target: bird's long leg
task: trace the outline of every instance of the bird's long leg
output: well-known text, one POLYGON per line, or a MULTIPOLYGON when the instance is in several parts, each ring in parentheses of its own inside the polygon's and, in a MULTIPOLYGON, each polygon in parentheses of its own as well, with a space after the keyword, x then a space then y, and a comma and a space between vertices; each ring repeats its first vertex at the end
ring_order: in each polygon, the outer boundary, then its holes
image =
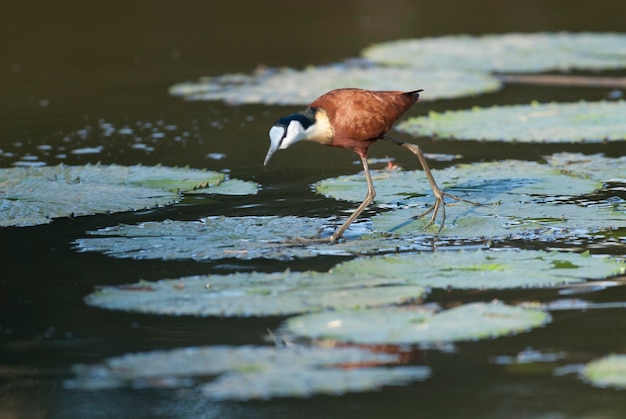
POLYGON ((431 218, 424 228, 426 228, 433 224, 440 209, 442 212, 442 219, 439 230, 440 232, 443 227, 446 219, 446 212, 444 198, 446 196, 452 199, 465 202, 477 206, 481 205, 481 204, 443 191, 437 184, 432 174, 426 159, 420 147, 416 144, 410 143, 385 135, 383 139, 407 149, 417 156, 430 185, 435 197, 435 203, 423 213, 418 215, 416 218, 424 216, 432 212, 431 218))
POLYGON ((367 156, 359 155, 361 159, 368 188, 367 194, 364 200, 343 224, 343 225, 336 230, 330 238, 330 242, 333 243, 343 236, 342 235, 349 226, 364 210, 374 199, 376 194, 371 177, 366 157, 367 156))

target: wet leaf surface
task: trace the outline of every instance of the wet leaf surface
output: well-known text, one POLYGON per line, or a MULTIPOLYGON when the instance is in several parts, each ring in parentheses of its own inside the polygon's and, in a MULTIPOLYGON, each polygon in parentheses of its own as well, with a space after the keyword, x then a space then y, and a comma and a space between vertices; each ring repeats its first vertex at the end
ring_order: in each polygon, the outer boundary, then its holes
POLYGON ((612 102, 541 103, 534 103, 527 105, 496 106, 488 108, 476 108, 458 111, 447 111, 442 113, 432 112, 427 116, 412 118, 397 125, 397 129, 413 135, 455 139, 460 140, 478 140, 520 142, 533 142, 552 143, 622 141, 626 140, 626 101, 612 102))
POLYGON ((610 387, 623 390, 626 389, 626 355, 622 354, 612 354, 591 362, 585 366, 582 372, 582 377, 593 385, 599 387, 610 387))
POLYGON ((327 339, 362 344, 431 344, 498 337, 528 330, 542 325, 550 321, 550 315, 545 312, 504 305, 500 303, 471 303, 436 313, 420 310, 413 307, 383 308, 356 310, 346 310, 302 315, 288 319, 285 325, 286 332, 313 339, 327 339))
MULTIPOLYGON (((549 164, 512 160, 456 166, 432 172, 441 189, 485 205, 475 206, 446 198, 446 221, 440 236, 471 238, 541 237, 546 240, 557 237, 573 236, 601 230, 608 230, 626 227, 626 205, 623 200, 592 200, 584 197, 602 188, 603 180, 623 174, 621 159, 606 158, 599 156, 589 157, 579 154, 558 154, 548 158, 549 164)), ((373 218, 373 229, 377 231, 406 235, 434 234, 440 229, 441 215, 425 232, 424 228, 431 215, 415 218, 433 204, 434 198, 421 171, 386 171, 371 171, 377 195, 375 203, 386 209, 392 209, 373 218)), ((324 180, 314 185, 317 192, 332 198, 361 202, 367 188, 363 174, 357 174, 324 180)))
MULTIPOLYGON (((505 194, 512 194, 520 196, 550 196, 563 198, 591 193, 603 186, 599 179, 586 179, 566 173, 560 167, 556 168, 549 165, 519 160, 504 160, 497 162, 488 162, 459 165, 440 170, 431 170, 440 187, 468 199, 490 202, 495 202, 505 194), (562 185, 567 182, 567 189, 562 185)), ((431 189, 422 171, 382 170, 371 170, 372 177, 376 191, 375 203, 408 205, 414 202, 433 199, 431 189)), ((315 191, 328 197, 356 202, 361 202, 367 190, 365 177, 361 173, 322 180, 314 185, 315 191)), ((604 164, 612 159, 598 160, 597 164, 604 164)), ((576 155, 583 159, 583 155, 576 155)))
POLYGON ((427 86, 427 90, 421 95, 422 100, 433 100, 473 95, 498 90, 501 83, 495 78, 486 74, 440 69, 426 71, 402 68, 335 64, 326 66, 310 67, 303 70, 286 69, 264 69, 252 75, 240 74, 230 74, 217 77, 206 77, 194 83, 190 82, 176 84, 170 88, 170 94, 183 97, 188 100, 223 100, 231 104, 254 103, 262 103, 278 105, 307 105, 327 91, 339 88, 352 87, 374 90, 409 90, 427 86))
MULTIPOLYGON (((200 188, 206 193, 244 193, 240 182, 233 183, 221 173, 187 168, 175 168, 160 166, 136 166, 102 165, 68 166, 60 165, 39 167, 2 169, 0 173, 0 183, 2 187, 2 193, 0 197, 0 226, 29 226, 48 223, 55 217, 90 215, 101 213, 128 211, 156 207, 180 201, 180 193, 200 188)), ((246 184, 245 192, 249 193, 258 187, 255 184, 246 184)))
POLYGON ((198 221, 181 221, 147 222, 135 225, 121 225, 88 232, 92 237, 75 240, 74 245, 77 250, 102 252, 113 257, 143 259, 182 260, 186 259, 201 260, 212 260, 232 258, 249 260, 259 258, 286 260, 327 255, 344 256, 430 249, 430 245, 418 239, 404 239, 400 237, 368 237, 358 238, 335 244, 324 242, 300 242, 297 237, 329 237, 341 220, 303 217, 257 217, 208 217, 198 221))
MULTIPOLYGON (((486 205, 475 207, 468 204, 449 205, 446 209, 447 216, 445 224, 439 233, 440 237, 472 239, 517 239, 549 241, 567 237, 577 237, 626 228, 626 214, 623 210, 614 210, 611 205, 585 207, 571 204, 552 204, 520 199, 497 205, 486 205)), ((438 218, 434 224, 426 228, 430 216, 415 218, 423 210, 419 208, 410 208, 386 212, 373 218, 373 228, 378 231, 414 237, 427 233, 436 234, 440 228, 441 218, 438 218)))
POLYGON ((227 275, 204 275, 152 282, 142 282, 131 285, 104 287, 86 297, 87 304, 103 308, 166 315, 223 316, 246 317, 284 315, 329 309, 368 307, 413 301, 422 297, 426 289, 416 285, 398 283, 392 278, 354 275, 349 273, 344 275, 312 272, 294 272, 287 271, 279 273, 235 273, 227 275))
POLYGON ((557 153, 550 156, 546 157, 548 164, 552 167, 561 171, 572 175, 589 179, 600 180, 604 182, 615 182, 626 183, 626 156, 611 158, 604 157, 602 154, 586 155, 575 153, 557 153))
POLYGON ((552 70, 587 69, 614 69, 626 67, 626 34, 614 33, 574 33, 560 32, 558 33, 514 33, 476 36, 462 35, 401 40, 372 45, 363 51, 363 57, 373 61, 393 65, 404 65, 417 69, 440 68, 450 68, 492 72, 538 72, 552 70))
POLYGON ((209 194, 232 195, 255 195, 259 189, 259 185, 253 182, 236 179, 228 179, 214 186, 197 188, 186 192, 186 194, 209 194))
POLYGON ((383 366, 400 361, 398 355, 372 352, 366 349, 343 348, 288 347, 282 348, 247 346, 236 347, 224 346, 186 348, 126 355, 106 360, 101 365, 79 365, 74 367, 76 378, 66 381, 66 388, 85 390, 99 390, 128 387, 137 388, 174 388, 196 386, 205 397, 216 400, 243 400, 258 399, 265 400, 278 397, 308 397, 318 394, 339 395, 351 392, 375 391, 385 386, 407 384, 412 381, 428 379, 431 369, 422 366, 390 367, 383 366))
POLYGON ((580 311, 618 309, 626 308, 626 302, 592 302, 579 299, 569 298, 565 299, 559 299, 545 303, 534 302, 523 304, 523 306, 552 312, 553 311, 561 311, 576 310, 580 311))
MULTIPOLYGON (((332 245, 324 242, 300 242, 298 238, 329 237, 342 220, 299 217, 209 217, 196 221, 179 221, 147 222, 135 225, 120 225, 89 232, 89 237, 76 240, 74 247, 80 251, 95 251, 121 258, 175 260, 212 260, 229 258, 246 259, 260 258, 286 260, 324 255, 358 255, 432 249, 428 239, 439 230, 440 216, 429 229, 423 230, 431 216, 415 218, 432 204, 434 199, 421 171, 380 170, 372 172, 377 194, 376 203, 387 211, 373 217, 371 226, 359 227, 361 237, 332 245), (384 237, 366 234, 377 232, 391 233, 396 236, 384 237)), ((625 176, 622 159, 562 153, 547 157, 548 164, 512 160, 464 165, 432 171, 440 186, 447 191, 487 205, 476 206, 447 199, 446 222, 438 238, 459 238, 471 242, 485 239, 512 238, 552 240, 626 227, 626 203, 622 200, 595 200, 588 196, 602 187, 604 181, 618 181, 625 176)), ((364 176, 357 174, 324 180, 314 185, 317 192, 333 198, 360 202, 366 189, 364 176)))
POLYGON ((355 259, 339 264, 331 270, 336 274, 351 274, 357 276, 377 276, 388 279, 395 279, 404 283, 434 288, 489 289, 546 287, 581 282, 591 279, 601 279, 626 273, 626 264, 612 259, 593 257, 587 254, 556 252, 505 250, 500 249, 496 251, 439 251, 427 253, 411 253, 355 259))

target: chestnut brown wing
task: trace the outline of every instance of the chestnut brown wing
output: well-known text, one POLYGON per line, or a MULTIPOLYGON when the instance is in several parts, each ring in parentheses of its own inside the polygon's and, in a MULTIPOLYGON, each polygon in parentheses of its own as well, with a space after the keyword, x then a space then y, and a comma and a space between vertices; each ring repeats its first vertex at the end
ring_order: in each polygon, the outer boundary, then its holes
POLYGON ((324 109, 328 115, 332 127, 334 131, 334 140, 332 145, 342 147, 341 141, 365 141, 370 142, 379 138, 388 131, 396 120, 418 100, 418 95, 397 91, 372 91, 360 89, 338 89, 329 92, 315 100, 310 106, 324 109))

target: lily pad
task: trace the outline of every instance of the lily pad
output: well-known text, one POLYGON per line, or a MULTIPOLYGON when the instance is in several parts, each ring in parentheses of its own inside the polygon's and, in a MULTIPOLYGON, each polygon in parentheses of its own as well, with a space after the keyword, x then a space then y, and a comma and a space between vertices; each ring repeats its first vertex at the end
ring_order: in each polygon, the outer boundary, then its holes
POLYGON ((186 192, 186 194, 208 194, 231 195, 255 195, 258 191, 260 187, 259 185, 253 182, 236 179, 227 179, 217 185, 208 187, 197 188, 186 192))
POLYGON ((543 325, 552 318, 545 312, 506 305, 499 303, 471 303, 437 313, 427 312, 411 307, 384 308, 315 313, 289 318, 286 323, 286 331, 301 336, 313 339, 325 339, 362 344, 433 344, 498 337, 528 330, 543 325))
MULTIPOLYGON (((571 176, 547 165, 533 162, 514 160, 505 160, 497 162, 488 162, 458 165, 441 170, 431 170, 440 187, 476 201, 486 198, 490 202, 504 194, 513 194, 517 196, 576 196, 594 192, 602 186, 601 180, 584 178, 571 176), (562 187, 565 182, 568 188, 562 187)), ((431 189, 422 171, 383 170, 370 171, 376 190, 376 203, 392 205, 408 205, 420 203, 426 198, 431 199, 432 195, 431 189)), ((314 184, 315 191, 327 197, 361 203, 367 189, 365 177, 361 174, 356 174, 327 179, 314 184)))
POLYGON ((567 298, 563 299, 559 299, 545 303, 533 302, 524 303, 523 306, 536 309, 539 309, 551 312, 555 311, 574 310, 582 311, 597 310, 603 310, 610 309, 610 310, 626 308, 626 302, 593 302, 572 298, 567 298))
POLYGON ((614 33, 560 33, 512 33, 477 36, 463 35, 401 40, 373 45, 362 51, 364 57, 375 62, 393 65, 402 65, 417 69, 450 68, 492 72, 539 72, 551 70, 590 69, 617 69, 626 67, 626 34, 614 33))
POLYGON ((282 105, 307 105, 325 92, 338 88, 353 87, 374 90, 408 90, 424 87, 425 93, 421 96, 424 101, 473 95, 498 90, 501 85, 497 79, 485 74, 441 69, 425 71, 401 68, 336 64, 319 67, 309 67, 300 71, 292 69, 265 69, 252 75, 238 74, 230 74, 217 77, 205 77, 194 83, 190 82, 176 84, 169 89, 170 95, 181 96, 188 100, 223 100, 231 104, 260 103, 282 105))
POLYGON ((319 394, 337 396, 352 392, 365 392, 378 390, 385 386, 399 386, 408 384, 414 381, 425 381, 430 375, 430 368, 421 366, 407 366, 394 368, 326 369, 313 368, 303 371, 286 368, 244 375, 240 374, 225 374, 212 383, 204 385, 201 389, 204 394, 213 399, 220 400, 238 400, 261 399, 265 400, 277 397, 309 397, 319 394))
POLYGON ((317 394, 338 395, 350 392, 374 391, 384 386, 408 384, 412 381, 425 380, 430 376, 430 368, 421 366, 401 367, 387 367, 383 365, 400 362, 399 355, 372 352, 366 349, 346 348, 287 347, 283 348, 248 346, 236 347, 221 346, 187 348, 126 355, 108 360, 99 365, 78 365, 73 368, 77 377, 64 383, 67 389, 98 390, 128 387, 136 388, 157 387, 177 388, 200 385, 200 390, 205 397, 216 400, 242 400, 259 399, 264 400, 279 397, 309 397, 317 394))
POLYGON ((520 142, 541 142, 545 143, 622 141, 626 140, 626 101, 610 102, 596 102, 554 103, 533 103, 529 105, 497 106, 486 108, 476 108, 458 111, 447 111, 442 113, 430 112, 428 116, 411 118, 399 124, 396 129, 413 135, 432 136, 462 140, 478 140, 520 142))
MULTIPOLYGON (((531 236, 540 234, 547 239, 549 234, 562 235, 574 235, 586 232, 626 227, 626 205, 617 202, 597 201, 587 201, 581 198, 602 188, 601 176, 578 177, 575 167, 565 170, 554 161, 554 166, 532 162, 507 160, 499 162, 463 165, 432 171, 440 187, 447 191, 486 205, 476 207, 470 204, 452 202, 448 199, 446 224, 440 232, 442 236, 465 237, 509 237, 513 235, 531 236)), ((430 217, 413 218, 434 202, 429 186, 420 171, 371 171, 377 194, 375 203, 384 208, 395 209, 373 217, 373 226, 376 231, 406 234, 411 232, 421 234, 430 217)), ((323 180, 314 185, 317 192, 329 197, 360 202, 367 188, 364 175, 358 174, 323 180)), ((441 217, 426 231, 434 233, 438 231, 441 217)), ((598 164, 610 165, 612 159, 595 159, 598 164)))
POLYGON ((251 216, 247 217, 209 217, 196 221, 180 221, 146 222, 135 225, 120 225, 89 232, 92 237, 79 239, 74 242, 75 248, 80 252, 94 251, 120 258, 176 260, 186 259, 199 260, 212 260, 232 258, 249 260, 259 258, 286 260, 324 255, 344 256, 393 252, 401 250, 422 250, 430 248, 418 240, 393 237, 385 238, 365 237, 335 244, 320 242, 299 242, 296 236, 305 237, 330 236, 336 227, 340 225, 341 220, 301 217, 251 216))
MULTIPOLYGON (((626 228, 626 211, 613 209, 610 203, 605 206, 595 205, 586 207, 572 204, 550 204, 529 200, 505 200, 499 205, 487 205, 476 207, 467 204, 449 205, 445 208, 447 216, 444 227, 439 232, 439 237, 451 237, 468 239, 477 238, 502 239, 506 238, 521 239, 539 239, 546 241, 567 237, 575 237, 598 232, 626 228)), ((425 229, 429 217, 415 218, 422 210, 414 208, 406 208, 383 213, 372 218, 372 225, 376 231, 405 235, 409 238, 416 235, 428 233, 435 234, 439 231, 441 219, 439 217, 434 224, 425 229)))
POLYGON ((607 182, 626 183, 626 156, 611 158, 607 158, 601 154, 589 155, 585 155, 577 153, 570 153, 562 152, 546 157, 548 164, 552 167, 561 171, 575 176, 607 182))
POLYGON ((165 315, 232 316, 240 317, 286 315, 328 309, 366 307, 413 301, 423 296, 425 290, 421 286, 398 284, 395 280, 382 277, 362 277, 349 274, 344 275, 312 272, 294 272, 287 271, 280 273, 236 273, 228 275, 202 275, 170 280, 104 287, 86 297, 87 305, 110 309, 165 315))
MULTIPOLYGON (((116 212, 158 207, 180 200, 180 193, 202 188, 208 193, 220 193, 220 189, 211 189, 216 187, 229 188, 230 181, 222 173, 186 168, 106 165, 67 166, 66 165, 37 167, 1 169, 0 174, 0 183, 2 187, 2 195, 0 201, 0 226, 28 226, 49 223, 54 217, 92 215, 98 213, 116 212)), ((246 191, 247 194, 255 187, 252 183, 246 191)), ((233 189, 221 189, 227 193, 234 193, 233 189)))
POLYGON ((598 387, 610 387, 623 390, 626 389, 626 355, 622 354, 613 354, 593 361, 586 365, 582 372, 583 378, 598 387))
POLYGON ((499 250, 495 251, 438 251, 430 253, 411 253, 355 259, 340 264, 332 269, 331 273, 343 275, 350 274, 357 276, 377 276, 387 279, 395 279, 403 283, 435 288, 488 289, 547 287, 594 279, 602 279, 612 276, 626 273, 626 264, 611 259, 592 257, 586 254, 534 251, 499 250))

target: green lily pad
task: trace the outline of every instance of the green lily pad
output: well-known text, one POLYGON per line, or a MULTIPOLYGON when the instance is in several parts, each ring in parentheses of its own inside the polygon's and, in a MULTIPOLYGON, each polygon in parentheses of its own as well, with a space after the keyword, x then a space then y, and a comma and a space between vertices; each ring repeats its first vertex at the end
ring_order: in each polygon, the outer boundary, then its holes
MULTIPOLYGON (((594 179, 585 179, 571 176, 547 165, 534 162, 511 160, 505 160, 497 162, 489 162, 458 165, 441 170, 431 170, 440 187, 475 201, 487 200, 491 202, 498 200, 505 194, 512 194, 516 196, 576 196, 594 192, 602 186, 601 181, 594 179), (563 183, 567 183, 567 188, 563 188, 563 183)), ((422 171, 381 170, 371 172, 376 192, 376 203, 395 205, 408 205, 421 203, 432 200, 431 189, 422 171)), ((361 203, 367 189, 365 177, 361 174, 355 174, 326 179, 314 184, 315 191, 327 197, 361 203)))
POLYGON ((586 365, 582 372, 583 378, 598 387, 611 387, 623 390, 626 389, 626 355, 622 354, 613 354, 593 361, 586 365))
POLYGON ((626 101, 611 102, 593 102, 556 103, 504 106, 496 106, 488 108, 476 108, 458 111, 447 111, 442 113, 430 112, 428 116, 411 118, 399 124, 396 129, 413 135, 432 136, 462 140, 477 140, 523 142, 542 142, 546 143, 622 141, 626 140, 626 101))
POLYGON ((352 392, 365 392, 378 390, 385 386, 397 386, 409 384, 410 382, 426 380, 430 374, 430 369, 426 367, 412 367, 408 367, 352 369, 325 369, 313 368, 302 371, 287 368, 244 375, 240 374, 225 374, 213 382, 202 386, 201 391, 210 398, 218 400, 239 400, 260 399, 265 400, 277 397, 309 397, 319 394, 337 396, 352 392))
POLYGON ((339 264, 330 271, 335 274, 362 276, 376 276, 388 279, 395 279, 403 283, 433 288, 490 289, 541 287, 547 287, 582 281, 589 279, 602 279, 612 276, 626 273, 626 264, 612 259, 592 257, 586 254, 534 251, 499 250, 495 251, 438 251, 430 253, 411 253, 355 259, 339 264))
POLYGON ((626 183, 626 156, 614 158, 609 158, 605 157, 601 154, 589 155, 584 155, 577 153, 570 153, 562 152, 546 157, 548 164, 552 167, 561 171, 575 176, 607 182, 611 182, 626 183))
MULTIPOLYGON (((248 259, 263 258, 283 260, 328 255, 351 255, 374 254, 413 250, 429 250, 418 240, 429 217, 412 218, 433 202, 432 194, 422 172, 388 171, 372 171, 377 193, 376 203, 386 208, 397 208, 373 218, 372 225, 376 231, 403 234, 403 237, 367 237, 331 245, 324 243, 285 243, 296 236, 305 237, 329 236, 343 220, 296 217, 210 217, 197 221, 180 221, 148 222, 135 225, 120 225, 89 232, 90 237, 77 240, 74 244, 79 251, 96 251, 120 258, 175 260, 179 259, 210 260, 228 258, 248 259)), ((501 204, 476 207, 465 203, 452 203, 448 198, 447 219, 440 236, 463 237, 467 239, 486 237, 540 237, 547 240, 553 237, 574 236, 596 231, 626 227, 626 205, 622 202, 586 201, 580 197, 602 188, 602 180, 610 179, 613 167, 618 177, 623 175, 621 159, 585 156, 578 154, 563 154, 548 158, 549 164, 509 160, 495 163, 479 163, 432 171, 443 189, 479 202, 501 204)), ((324 180, 315 185, 317 191, 329 197, 360 202, 366 189, 364 177, 358 174, 324 180)), ((353 226, 364 233, 373 232, 366 223, 358 223, 353 226)), ((426 232, 437 232, 439 220, 426 232)))
POLYGON ((325 92, 338 88, 353 87, 374 90, 408 90, 422 87, 426 90, 421 97, 425 100, 431 100, 473 95, 498 90, 501 85, 497 79, 485 74, 443 69, 424 71, 401 68, 336 64, 322 67, 309 67, 301 71, 290 69, 265 69, 252 75, 232 74, 216 77, 205 77, 194 83, 190 82, 176 84, 170 88, 169 93, 175 96, 182 96, 188 100, 223 100, 231 104, 254 103, 262 103, 282 105, 307 105, 325 92))
POLYGON ((288 319, 285 328, 287 332, 313 339, 327 339, 360 344, 430 344, 490 338, 521 332, 540 326, 551 320, 550 315, 545 312, 504 305, 500 303, 471 303, 437 313, 422 311, 413 307, 381 308, 357 310, 346 310, 302 315, 288 319))
POLYGON ((264 400, 279 397, 309 397, 317 394, 338 395, 350 392, 361 392, 377 390, 384 386, 408 384, 412 381, 425 380, 430 376, 430 368, 421 366, 401 367, 386 367, 382 365, 400 362, 399 355, 372 352, 366 349, 352 348, 287 347, 283 348, 246 346, 239 347, 221 346, 187 348, 126 355, 109 359, 99 365, 78 365, 74 367, 75 378, 65 382, 65 388, 83 390, 98 390, 128 387, 137 388, 174 388, 200 385, 200 390, 205 397, 216 400, 242 400, 259 399, 264 400))
MULTIPOLYGON (((444 226, 439 233, 440 237, 504 239, 503 238, 552 240, 565 237, 575 237, 598 232, 626 228, 626 213, 623 208, 619 210, 613 209, 609 203, 605 206, 591 206, 587 207, 570 204, 549 204, 517 199, 517 200, 502 201, 501 205, 487 205, 476 207, 466 204, 450 205, 446 206, 447 216, 444 226)), ((383 213, 372 218, 372 225, 376 231, 411 236, 428 233, 436 234, 440 227, 441 217, 434 224, 425 229, 430 216, 414 219, 423 209, 406 208, 383 213)))
POLYGON ((367 237, 334 244, 319 242, 302 243, 297 241, 296 236, 309 237, 330 236, 342 220, 300 217, 251 216, 247 217, 209 217, 196 221, 180 221, 146 222, 135 225, 120 225, 89 232, 92 237, 78 239, 74 243, 75 248, 82 252, 100 252, 119 258, 178 260, 184 259, 201 260, 213 260, 229 258, 248 259, 260 258, 286 260, 324 255, 344 256, 424 249, 424 244, 412 239, 407 240, 397 237, 367 237))
POLYGON ((228 179, 215 186, 197 188, 186 192, 186 194, 208 194, 231 195, 255 195, 258 191, 260 186, 253 182, 236 179, 228 179))
POLYGON ((285 315, 326 309, 367 307, 412 301, 421 297, 426 291, 420 286, 399 284, 392 279, 377 277, 362 278, 351 274, 346 275, 311 272, 294 272, 287 271, 280 273, 236 273, 228 275, 205 275, 153 282, 143 282, 120 286, 103 287, 85 298, 88 305, 110 309, 167 315, 232 316, 240 317, 285 315))
POLYGON ((591 69, 617 69, 626 67, 626 34, 614 33, 560 33, 514 33, 478 36, 460 35, 394 41, 373 45, 365 49, 362 54, 366 58, 375 62, 394 65, 402 65, 417 69, 450 68, 492 72, 538 72, 552 70, 591 69))
MULTIPOLYGON (((446 223, 441 231, 442 236, 467 237, 508 237, 514 235, 531 236, 540 234, 547 239, 549 234, 562 235, 579 235, 586 232, 626 227, 626 205, 620 202, 586 201, 580 197, 602 188, 601 176, 579 176, 575 166, 566 171, 555 161, 550 165, 533 162, 506 160, 507 161, 461 165, 431 172, 441 188, 470 200, 490 205, 475 206, 465 203, 457 203, 448 198, 446 223)), ((402 234, 412 233, 421 234, 430 217, 413 218, 434 202, 430 188, 421 171, 371 171, 377 194, 375 203, 384 208, 395 209, 373 217, 374 231, 402 234)), ((314 185, 316 191, 328 197, 356 202, 361 202, 367 188, 363 174, 359 174, 323 180, 314 185)), ((595 162, 606 167, 612 166, 613 159, 597 158, 595 162)), ((436 233, 439 229, 441 218, 426 231, 436 233)), ((593 171, 589 165, 586 170, 593 171)))
MULTIPOLYGON (((2 187, 2 195, 0 201, 0 226, 29 226, 48 223, 55 217, 90 215, 98 213, 116 212, 158 207, 180 200, 180 193, 202 188, 208 193, 220 193, 220 189, 211 188, 229 188, 230 181, 222 173, 186 168, 106 165, 67 166, 66 165, 37 167, 1 169, 0 174, 0 183, 2 187)), ((233 190, 221 189, 232 194, 233 190)), ((253 189, 250 185, 247 194, 253 189)))
MULTIPOLYGON (((555 311, 574 310, 582 311, 597 310, 610 310, 626 308, 626 302, 594 302, 573 298, 564 298, 544 303, 534 302, 523 303, 523 306, 536 309, 539 309, 551 312, 555 311)), ((603 286, 594 287, 594 283, 589 283, 588 292, 593 292, 603 288, 603 286)), ((623 280, 616 283, 623 285, 623 280)), ((566 289, 565 289, 565 291, 571 291, 566 289)))

